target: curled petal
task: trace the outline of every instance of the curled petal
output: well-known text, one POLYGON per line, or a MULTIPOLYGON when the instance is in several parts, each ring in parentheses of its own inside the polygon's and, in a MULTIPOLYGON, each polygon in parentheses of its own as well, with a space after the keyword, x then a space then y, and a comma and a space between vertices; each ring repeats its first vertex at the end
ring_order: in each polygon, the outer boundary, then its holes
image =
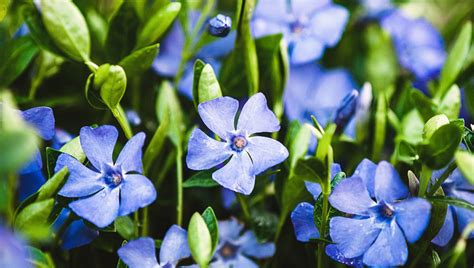
POLYGON ((314 219, 314 206, 306 202, 298 204, 291 214, 291 218, 297 240, 303 242, 307 242, 311 239, 319 238, 320 236, 319 232, 315 224, 314 219))
POLYGON ((34 127, 40 137, 41 137, 45 140, 49 140, 53 138, 55 134, 55 121, 52 109, 48 107, 35 107, 22 112, 22 116, 27 123, 33 127, 34 127))

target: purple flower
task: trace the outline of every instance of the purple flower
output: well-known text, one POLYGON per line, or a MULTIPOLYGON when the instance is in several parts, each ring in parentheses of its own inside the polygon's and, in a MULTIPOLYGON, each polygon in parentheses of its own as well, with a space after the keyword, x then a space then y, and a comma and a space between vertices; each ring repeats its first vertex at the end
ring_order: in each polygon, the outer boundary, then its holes
POLYGON ((259 267, 249 258, 262 259, 271 257, 275 252, 275 247, 274 243, 259 243, 253 231, 246 231, 242 233, 243 227, 234 217, 226 221, 219 221, 218 225, 219 233, 219 242, 214 256, 216 260, 210 264, 210 267, 218 268, 219 267, 259 267))
POLYGON ((228 35, 231 29, 232 22, 230 17, 220 14, 216 15, 218 16, 212 18, 209 22, 208 26, 208 30, 209 34, 210 34, 217 37, 224 37, 228 35))
MULTIPOLYGON (((432 241, 435 244, 439 246, 446 246, 452 237, 454 232, 454 217, 456 216, 458 228, 462 231, 470 222, 474 221, 474 212, 470 210, 463 208, 449 205, 446 216, 445 221, 443 226, 437 235, 432 241)), ((465 180, 459 169, 455 169, 442 185, 443 190, 446 195, 452 197, 464 200, 474 205, 474 187, 465 180)), ((433 178, 437 178, 442 174, 444 170, 434 171, 433 178)), ((472 232, 468 238, 474 238, 474 232, 472 232)))
POLYGON ((101 228, 107 226, 113 222, 117 216, 124 216, 150 204, 156 199, 156 192, 152 182, 142 175, 142 148, 145 138, 145 133, 139 133, 134 136, 125 144, 116 161, 112 159, 113 152, 118 136, 117 128, 106 125, 95 128, 83 127, 80 131, 80 142, 83 150, 92 167, 88 168, 69 154, 61 154, 57 161, 56 171, 67 165, 70 174, 68 180, 58 194, 62 196, 79 199, 70 203, 69 206, 73 212, 101 228))
MULTIPOLYGON (((86 245, 96 239, 99 235, 99 231, 93 229, 87 226, 82 219, 78 219, 71 222, 62 235, 60 243, 63 250, 68 250, 86 245)), ((69 209, 65 208, 61 210, 61 211, 58 217, 52 226, 55 230, 59 230, 63 224, 65 224, 67 219, 71 212, 69 209)))
POLYGON ((291 1, 291 5, 287 6, 287 0, 260 0, 255 10, 252 26, 254 36, 259 37, 271 34, 283 33, 285 39, 289 45, 289 50, 290 60, 292 64, 302 64, 319 59, 323 54, 325 48, 335 46, 340 39, 347 23, 349 17, 349 13, 344 7, 334 4, 329 0, 318 1, 308 0, 299 0, 291 1))
POLYGON ((176 225, 172 225, 168 230, 162 242, 159 255, 160 262, 159 264, 156 257, 155 242, 152 238, 147 237, 143 237, 129 242, 120 248, 117 252, 122 261, 131 268, 137 268, 160 267, 166 268, 175 267, 180 260, 191 256, 187 240, 187 231, 176 225))
POLYGON ((346 258, 354 258, 361 257, 365 265, 372 266, 391 266, 404 265, 408 257, 407 243, 414 243, 420 238, 429 223, 431 206, 429 202, 420 198, 410 198, 408 189, 401 179, 394 167, 382 160, 375 169, 372 165, 365 165, 365 172, 358 171, 364 176, 355 175, 340 182, 335 188, 329 199, 332 206, 342 212, 354 215, 354 218, 334 217, 330 220, 330 235, 338 251, 346 258), (371 190, 375 198, 375 202, 371 197, 371 190), (366 174, 374 174, 373 178, 366 174))
POLYGON ((11 232, 0 225, 0 267, 12 267, 25 268, 34 267, 27 261, 28 253, 26 247, 21 240, 14 236, 11 232))
POLYGON ((199 104, 198 111, 205 125, 219 137, 221 141, 212 139, 199 129, 194 129, 188 142, 187 167, 194 170, 205 170, 216 166, 229 159, 226 165, 213 173, 212 178, 224 187, 239 193, 250 194, 254 188, 255 176, 269 168, 282 162, 288 157, 288 151, 281 143, 270 138, 252 135, 257 133, 278 131, 280 127, 278 120, 272 111, 268 108, 265 96, 261 93, 257 93, 249 99, 243 107, 235 127, 235 119, 239 105, 238 100, 228 97, 221 97, 199 104))

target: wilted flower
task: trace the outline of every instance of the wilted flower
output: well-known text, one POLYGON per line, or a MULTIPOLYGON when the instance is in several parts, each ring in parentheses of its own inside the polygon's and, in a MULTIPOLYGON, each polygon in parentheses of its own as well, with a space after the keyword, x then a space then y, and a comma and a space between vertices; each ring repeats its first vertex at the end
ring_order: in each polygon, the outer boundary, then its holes
POLYGON ((259 243, 253 231, 245 231, 242 235, 243 226, 234 217, 226 221, 219 221, 218 225, 219 235, 219 241, 214 258, 217 260, 210 264, 210 267, 259 267, 249 258, 264 259, 273 256, 275 249, 274 243, 259 243))
POLYGON ((11 232, 0 225, 0 267, 26 268, 33 267, 27 260, 28 252, 26 247, 21 240, 14 236, 11 232))
POLYGON ((224 37, 228 35, 231 29, 232 23, 231 18, 227 16, 220 14, 216 15, 218 16, 212 18, 209 22, 208 27, 208 31, 211 35, 219 37, 224 37))
POLYGON ((94 169, 89 169, 76 159, 68 154, 61 154, 57 161, 56 172, 63 167, 67 166, 70 174, 68 179, 58 195, 79 199, 70 203, 69 207, 78 215, 100 227, 105 227, 113 222, 117 216, 124 216, 150 204, 156 199, 156 192, 152 182, 142 175, 142 148, 145 138, 145 133, 138 133, 127 142, 115 162, 112 158, 113 152, 118 136, 117 128, 106 125, 95 128, 83 127, 80 132, 80 141, 83 151, 94 169))
POLYGON ((268 108, 265 96, 261 93, 257 93, 249 99, 242 109, 236 127, 234 122, 239 105, 238 101, 229 97, 221 97, 199 104, 198 111, 205 125, 219 137, 222 141, 212 139, 199 129, 195 129, 192 133, 188 143, 187 166, 194 170, 203 170, 212 168, 231 158, 225 166, 212 173, 212 178, 224 187, 239 193, 250 194, 254 188, 255 176, 269 168, 284 161, 288 156, 288 151, 281 143, 270 138, 252 135, 257 133, 278 131, 280 127, 278 120, 273 112, 268 108))
POLYGON ((160 247, 160 251, 159 256, 160 262, 159 264, 156 257, 155 242, 152 238, 147 237, 143 237, 129 242, 120 248, 117 252, 122 261, 131 268, 166 267, 168 268, 175 267, 180 260, 191 256, 187 240, 187 231, 176 225, 172 225, 167 231, 160 247))
POLYGON ((271 34, 283 33, 284 37, 289 45, 289 50, 290 60, 292 64, 302 64, 319 59, 323 54, 325 48, 335 46, 340 39, 347 23, 349 17, 349 13, 344 7, 333 4, 331 0, 317 1, 291 1, 291 6, 287 6, 287 0, 260 0, 255 10, 252 23, 252 29, 255 36, 258 37, 271 34))
MULTIPOLYGON (((382 161, 375 168, 375 177, 363 179, 356 175, 342 181, 336 186, 329 199, 332 206, 341 211, 355 216, 354 218, 338 217, 333 217, 330 222, 330 235, 340 253, 347 258, 362 257, 363 263, 370 266, 389 266, 404 265, 408 257, 407 241, 414 244, 421 236, 429 223, 431 204, 422 198, 408 198, 409 194, 408 188, 403 183, 396 170, 389 163, 382 161), (376 202, 371 198, 372 189, 376 202), (374 183, 371 187, 372 178, 374 183)), ((374 172, 373 167, 367 165, 368 173, 374 172)))

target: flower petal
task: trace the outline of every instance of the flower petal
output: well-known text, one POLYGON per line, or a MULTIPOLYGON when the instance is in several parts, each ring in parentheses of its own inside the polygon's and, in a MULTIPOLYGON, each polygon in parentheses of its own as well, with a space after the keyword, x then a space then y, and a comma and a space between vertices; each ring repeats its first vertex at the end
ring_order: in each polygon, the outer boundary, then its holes
POLYGON ((403 266, 406 262, 408 255, 408 251, 406 242, 403 233, 395 221, 392 221, 391 224, 383 228, 374 244, 364 253, 363 260, 364 264, 371 266, 403 266))
POLYGON ((237 243, 241 245, 241 249, 244 255, 256 258, 261 259, 267 258, 273 256, 275 252, 275 244, 270 242, 266 243, 260 243, 257 239, 253 231, 247 231, 238 239, 237 243))
POLYGON ((161 265, 168 264, 176 265, 179 260, 192 256, 188 245, 187 238, 187 232, 183 229, 177 225, 172 225, 166 233, 160 248, 159 258, 161 265))
POLYGON ((101 170, 102 164, 107 164, 113 166, 112 154, 118 137, 118 133, 117 129, 113 126, 105 125, 95 128, 87 126, 81 128, 80 133, 80 142, 83 150, 88 159, 97 170, 101 170))
POLYGON ((231 218, 231 219, 218 222, 219 238, 222 244, 223 240, 225 240, 234 241, 238 239, 243 228, 243 224, 239 223, 236 218, 231 218))
MULTIPOLYGON (((317 1, 311 0, 292 0, 291 3, 291 10, 296 17, 307 16, 309 16, 314 12, 329 4, 331 4, 331 0, 321 0, 317 1)), ((281 2, 279 1, 272 1, 275 2, 281 2)), ((329 20, 332 21, 332 19, 329 20)))
POLYGON ((198 111, 200 115, 202 120, 207 127, 221 138, 223 139, 227 139, 227 133, 235 130, 234 124, 235 116, 237 112, 239 105, 238 101, 230 97, 221 97, 205 102, 198 104, 198 111))
POLYGON ((22 116, 24 120, 36 130, 39 136, 45 140, 49 140, 53 138, 55 134, 55 120, 52 109, 48 107, 35 107, 22 112, 22 116))
POLYGON ((370 197, 366 187, 365 187, 364 183, 360 177, 352 177, 341 181, 334 189, 332 193, 329 197, 329 201, 333 207, 343 212, 359 215, 368 215, 367 209, 372 206, 376 204, 370 197))
POLYGON ((367 159, 363 159, 359 164, 354 172, 352 176, 357 176, 361 178, 366 186, 367 189, 371 197, 375 197, 374 192, 374 182, 377 165, 372 162, 371 160, 367 159))
POLYGON ((251 160, 247 152, 242 152, 234 155, 226 165, 212 174, 212 178, 222 186, 235 192, 241 193, 247 195, 251 193, 254 187, 255 181, 255 176, 253 173, 253 166, 251 160))
MULTIPOLYGON (((305 181, 305 186, 308 191, 313 195, 314 200, 317 200, 322 191, 320 184, 318 183, 313 182, 305 181)), ((331 180, 335 178, 333 177, 338 173, 342 171, 342 170, 339 164, 337 163, 333 163, 331 169, 331 180)))
POLYGON ((245 149, 249 154, 252 160, 253 164, 253 169, 255 176, 261 173, 267 169, 276 165, 284 161, 289 155, 288 151, 285 146, 278 141, 270 138, 264 137, 252 137, 248 139, 248 144, 245 149))
POLYGON ((448 244, 452 237, 454 232, 454 226, 453 211, 452 213, 453 207, 449 206, 448 207, 447 212, 444 223, 442 227, 436 236, 431 242, 438 246, 442 247, 448 244))
POLYGON ((307 63, 319 59, 322 55, 324 50, 324 46, 323 41, 313 37, 306 36, 300 38, 296 41, 294 43, 291 48, 290 57, 291 64, 297 65, 307 63))
MULTIPOLYGON (((474 211, 457 207, 455 207, 458 223, 458 227, 460 231, 463 231, 470 222, 474 221, 474 211)), ((474 238, 474 231, 469 235, 469 239, 474 238)))
POLYGON ((126 174, 121 185, 119 216, 127 215, 139 209, 147 206, 153 202, 156 198, 157 194, 155 188, 153 184, 149 179, 142 175, 136 174, 126 174))
POLYGON ((393 205, 396 221, 403 231, 408 242, 413 243, 417 241, 421 236, 425 230, 428 225, 430 220, 430 216, 431 206, 429 202, 423 199, 419 198, 410 198, 394 204, 393 205))
POLYGON ((314 219, 314 206, 306 202, 301 202, 303 203, 298 204, 291 214, 291 219, 294 227, 295 235, 297 240, 303 242, 307 242, 311 239, 319 238, 320 236, 319 232, 315 224, 314 219))
POLYGON ((42 167, 42 161, 41 154, 38 148, 36 148, 35 152, 31 159, 23 166, 19 172, 19 174, 26 174, 38 171, 41 171, 42 167))
POLYGON ((363 219, 357 219, 341 217, 332 217, 330 221, 330 234, 332 241, 336 243, 337 248, 346 258, 354 258, 362 255, 372 244, 376 239, 380 232, 380 229, 373 223, 371 218, 363 219))
POLYGON ((326 45, 331 47, 336 45, 341 38, 349 18, 349 13, 346 8, 338 5, 329 5, 317 11, 311 19, 310 26, 312 35, 320 40, 326 45))
POLYGON ((67 197, 82 197, 90 195, 99 191, 103 189, 106 185, 102 178, 101 174, 91 170, 84 166, 83 164, 73 157, 67 154, 61 154, 58 159, 56 164, 55 173, 65 166, 67 166, 69 173, 69 177, 64 185, 58 193, 59 195, 67 197))
POLYGON ((117 252, 121 260, 127 265, 131 268, 158 267, 158 263, 156 257, 155 247, 155 243, 153 239, 148 237, 141 237, 141 238, 131 241, 126 244, 120 248, 117 252))
POLYGON ((217 165, 222 163, 232 155, 232 151, 226 143, 215 140, 209 137, 201 130, 196 128, 192 133, 188 143, 188 152, 186 158, 186 162, 189 169, 196 170, 203 170, 211 168, 217 165))
POLYGON ((97 193, 89 197, 77 200, 70 203, 69 206, 74 213, 83 218, 94 224, 99 228, 103 228, 111 224, 115 219, 118 215, 119 207, 119 197, 120 191, 119 187, 115 187, 117 188, 111 190, 107 188, 105 188, 97 193))
POLYGON ((374 192, 375 196, 378 201, 383 201, 391 203, 396 200, 402 199, 407 197, 409 193, 407 186, 403 182, 400 177, 396 169, 389 163, 385 161, 381 161, 378 165, 376 171, 374 185, 374 192))
POLYGON ((145 133, 141 132, 132 137, 125 145, 117 158, 116 165, 121 165, 123 172, 126 173, 133 171, 135 172, 142 173, 143 172, 142 155, 142 148, 144 143, 145 137, 145 133))
POLYGON ((325 249, 326 255, 327 255, 334 260, 343 264, 353 267, 358 267, 362 268, 363 266, 362 259, 361 257, 351 258, 346 258, 342 253, 337 247, 337 245, 333 244, 328 244, 325 249))
POLYGON ((267 132, 274 132, 279 130, 280 128, 279 122, 274 113, 268 108, 267 101, 265 97, 262 93, 258 93, 249 98, 243 107, 238 120, 237 129, 240 130, 246 130, 249 135, 256 133, 267 132))
POLYGON ((63 250, 68 250, 86 245, 96 239, 99 235, 99 231, 93 229, 86 226, 82 220, 76 220, 71 223, 67 228, 62 238, 62 242, 61 247, 63 250))
POLYGON ((37 192, 40 188, 45 182, 46 181, 41 170, 39 170, 34 172, 25 174, 21 174, 19 178, 18 193, 18 198, 20 202, 21 202, 31 195, 37 192))

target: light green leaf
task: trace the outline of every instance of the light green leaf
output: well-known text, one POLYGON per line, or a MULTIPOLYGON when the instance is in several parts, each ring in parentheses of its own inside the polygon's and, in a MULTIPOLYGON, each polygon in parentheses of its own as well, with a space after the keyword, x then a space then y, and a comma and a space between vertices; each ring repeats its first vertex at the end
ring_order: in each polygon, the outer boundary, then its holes
POLYGON ((164 80, 158 90, 158 97, 156 102, 155 109, 158 119, 162 122, 166 113, 169 113, 169 119, 170 123, 169 127, 168 136, 172 141, 175 145, 180 147, 183 139, 184 126, 183 125, 183 115, 181 107, 176 92, 173 88, 170 82, 164 80))
POLYGON ((448 119, 453 120, 459 117, 459 113, 461 108, 461 92, 458 86, 456 85, 452 85, 441 101, 439 105, 438 111, 443 114, 446 115, 448 119))
POLYGON ((134 239, 135 225, 133 221, 127 216, 121 216, 116 218, 114 223, 116 230, 124 239, 129 240, 134 239))
POLYGON ((44 228, 48 228, 48 218, 52 211, 55 202, 54 198, 50 198, 45 200, 33 203, 24 208, 17 216, 14 222, 14 226, 15 230, 19 231, 27 237, 34 238, 39 234, 37 232, 40 230, 44 231, 44 228))
POLYGON ((143 159, 144 174, 148 174, 153 162, 157 158, 161 151, 169 129, 170 121, 170 117, 169 113, 165 113, 158 128, 156 130, 150 142, 145 151, 143 159))
POLYGON ((464 151, 457 151, 455 155, 456 162, 461 172, 470 184, 474 185, 474 155, 468 152, 464 151))
POLYGON ((86 157, 85 154, 82 149, 79 136, 77 136, 61 147, 60 150, 61 152, 66 153, 72 156, 81 162, 85 162, 84 161, 86 157))
POLYGON ((29 262, 37 268, 53 268, 55 267, 50 255, 43 252, 39 249, 34 247, 28 246, 27 245, 28 256, 27 261, 29 262))
POLYGON ((103 102, 108 106, 110 110, 114 110, 118 108, 120 101, 125 93, 127 82, 127 78, 124 70, 121 66, 117 65, 104 64, 100 66, 96 73, 94 77, 94 88, 99 91, 103 102))
POLYGON ((121 60, 118 64, 123 67, 128 78, 139 75, 143 73, 149 69, 153 62, 159 51, 159 44, 154 44, 135 51, 121 60))
POLYGON ((427 140, 429 140, 434 133, 441 127, 450 123, 449 120, 446 115, 442 114, 443 115, 438 115, 434 116, 428 120, 424 126, 423 131, 423 138, 427 140))
POLYGON ((213 244, 211 235, 206 223, 203 218, 199 213, 195 212, 191 218, 189 223, 188 230, 188 241, 190 250, 193 257, 197 264, 201 267, 207 267, 207 265, 212 258, 212 252, 213 244))
POLYGON ((200 60, 196 60, 194 67, 193 93, 193 97, 196 107, 200 103, 214 99, 222 96, 221 87, 220 89, 219 83, 216 77, 213 69, 210 64, 206 64, 200 60))
POLYGON ((299 159, 305 156, 308 150, 311 138, 311 131, 309 127, 305 124, 299 128, 299 129, 294 138, 291 142, 290 147, 290 166, 292 170, 296 164, 298 159, 299 159))
POLYGON ((39 194, 36 200, 36 202, 45 200, 49 198, 54 197, 55 195, 59 190, 59 189, 62 185, 68 173, 68 171, 67 167, 64 167, 56 173, 48 180, 41 187, 38 191, 39 194))

